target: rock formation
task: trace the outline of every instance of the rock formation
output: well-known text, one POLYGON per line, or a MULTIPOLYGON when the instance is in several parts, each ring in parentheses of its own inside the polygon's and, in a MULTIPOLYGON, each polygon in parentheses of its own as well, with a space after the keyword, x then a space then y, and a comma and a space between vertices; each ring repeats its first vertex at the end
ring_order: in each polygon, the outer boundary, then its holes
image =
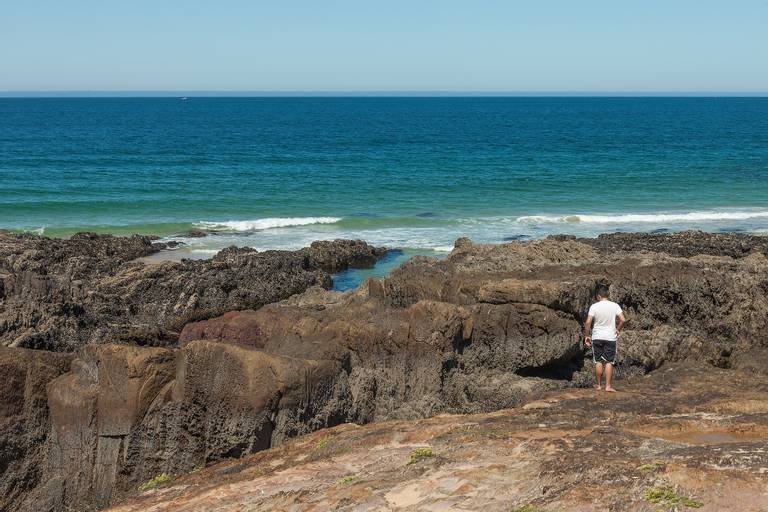
POLYGON ((73 355, 0 347, 0 510, 15 510, 25 495, 33 489, 39 481, 40 466, 48 457, 47 440, 52 427, 48 412, 46 385, 69 370, 73 355))
MULTIPOLYGON (((82 510, 116 501, 159 473, 175 475, 280 444, 295 436, 338 424, 423 418, 441 413, 480 413, 516 406, 546 391, 586 384, 592 369, 579 340, 583 319, 596 283, 609 281, 613 298, 623 305, 630 320, 620 342, 620 377, 639 376, 669 363, 689 359, 720 368, 758 364, 768 343, 768 266, 764 237, 685 233, 673 235, 610 235, 591 240, 560 237, 525 243, 481 246, 461 238, 445 261, 417 256, 385 279, 371 279, 354 292, 328 292, 329 272, 354 264, 369 264, 382 252, 358 242, 321 243, 294 253, 227 249, 210 261, 152 265, 118 259, 100 269, 96 255, 52 265, 52 277, 23 262, 35 259, 6 249, 5 304, 22 305, 25 294, 45 305, 46 336, 67 334, 74 316, 49 314, 58 297, 75 300, 61 280, 73 269, 88 268, 88 277, 80 328, 66 345, 53 340, 47 348, 80 346, 69 371, 48 372, 47 405, 36 402, 41 425, 51 427, 35 446, 37 480, 0 505, 22 510, 62 510, 68 506, 82 510), (134 335, 141 323, 148 329, 142 337, 134 335)), ((5 320, 5 332, 20 338, 18 324, 5 320)), ((31 463, 21 451, 10 461, 18 467, 31 463)), ((5 471, 1 483, 18 477, 5 471)), ((0 315, 13 315, 7 306, 0 315)))
POLYGON ((301 292, 311 286, 331 286, 330 274, 352 266, 371 266, 385 252, 358 241, 314 242, 311 247, 296 251, 258 251, 242 248, 227 248, 210 260, 187 260, 149 264, 135 259, 160 251, 164 246, 145 236, 121 237, 81 233, 67 240, 50 239, 38 236, 0 233, 0 345, 58 351, 71 351, 88 343, 123 342, 145 345, 174 345, 180 329, 189 321, 217 315, 236 309, 256 308, 301 292))
POLYGON ((310 431, 308 423, 315 415, 321 417, 316 427, 337 423, 324 418, 324 410, 315 411, 316 404, 325 404, 331 391, 323 385, 332 382, 341 369, 332 362, 286 358, 224 344, 196 340, 179 351, 163 348, 108 344, 87 346, 80 350, 70 372, 51 380, 48 386, 48 406, 52 428, 44 446, 45 457, 38 465, 40 484, 25 496, 20 508, 24 510, 61 510, 70 507, 81 510, 108 505, 115 495, 132 489, 140 482, 171 467, 188 471, 223 459, 257 451, 270 446, 276 429, 300 426, 298 433, 310 431))
POLYGON ((650 512, 679 510, 726 511, 762 511, 768 503, 768 385, 763 374, 737 369, 722 369, 695 362, 682 362, 621 382, 621 394, 597 393, 590 389, 548 391, 517 408, 475 415, 446 415, 415 421, 397 420, 360 426, 347 424, 294 439, 277 447, 186 475, 179 475, 155 489, 139 492, 110 512, 189 512, 201 510, 269 512, 277 510, 308 511, 411 511, 420 510, 503 511, 579 511, 650 512))

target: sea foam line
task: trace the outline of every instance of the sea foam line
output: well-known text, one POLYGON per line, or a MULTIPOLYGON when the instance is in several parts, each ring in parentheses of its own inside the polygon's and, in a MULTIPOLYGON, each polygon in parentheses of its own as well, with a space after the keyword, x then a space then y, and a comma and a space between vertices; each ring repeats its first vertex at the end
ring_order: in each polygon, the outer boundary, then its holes
POLYGON ((574 215, 552 216, 543 215, 533 216, 524 216, 517 218, 517 222, 528 224, 551 223, 589 223, 610 224, 633 223, 662 223, 712 221, 745 220, 759 218, 768 218, 768 211, 761 210, 753 211, 699 211, 680 213, 634 214, 599 215, 573 214, 574 215))
POLYGON ((335 224, 343 219, 336 217, 297 217, 295 218, 268 218, 249 220, 235 220, 219 222, 207 221, 198 222, 193 225, 198 228, 211 231, 221 231, 242 232, 266 230, 274 228, 300 226, 319 224, 335 224))
POLYGON ((45 225, 41 227, 35 228, 28 227, 24 228, 16 228, 18 229, 11 228, 11 231, 15 231, 21 233, 27 233, 41 236, 44 235, 46 229, 45 225))

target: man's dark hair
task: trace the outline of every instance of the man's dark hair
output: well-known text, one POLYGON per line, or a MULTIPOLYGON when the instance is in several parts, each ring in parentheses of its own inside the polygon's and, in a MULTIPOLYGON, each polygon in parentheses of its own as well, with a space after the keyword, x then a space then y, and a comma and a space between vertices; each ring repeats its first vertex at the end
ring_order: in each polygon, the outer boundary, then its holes
POLYGON ((606 284, 598 284, 595 290, 595 297, 599 296, 604 298, 608 298, 609 296, 609 286, 606 284))

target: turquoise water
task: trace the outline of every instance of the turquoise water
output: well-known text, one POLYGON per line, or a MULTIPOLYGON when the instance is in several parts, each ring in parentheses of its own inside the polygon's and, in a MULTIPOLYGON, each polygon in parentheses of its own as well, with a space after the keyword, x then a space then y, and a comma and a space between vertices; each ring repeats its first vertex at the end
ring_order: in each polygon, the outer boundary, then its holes
MULTIPOLYGON (((388 275, 403 263, 415 255, 419 254, 430 255, 429 251, 417 250, 393 250, 386 253, 384 257, 378 261, 374 267, 370 268, 351 268, 336 274, 333 277, 333 289, 343 291, 355 288, 367 279, 373 277, 382 277, 388 275)), ((445 253, 435 255, 441 258, 445 253)))
POLYGON ((201 257, 232 243, 262 249, 300 247, 316 239, 351 237, 418 252, 445 251, 460 235, 487 242, 543 237, 554 232, 593 236, 601 232, 692 229, 763 231, 768 227, 768 98, 188 98, 76 98, 0 99, 0 228, 34 231, 57 237, 84 230, 119 233, 152 233, 185 241, 201 257), (201 239, 183 236, 190 228, 203 228, 216 234, 201 239))

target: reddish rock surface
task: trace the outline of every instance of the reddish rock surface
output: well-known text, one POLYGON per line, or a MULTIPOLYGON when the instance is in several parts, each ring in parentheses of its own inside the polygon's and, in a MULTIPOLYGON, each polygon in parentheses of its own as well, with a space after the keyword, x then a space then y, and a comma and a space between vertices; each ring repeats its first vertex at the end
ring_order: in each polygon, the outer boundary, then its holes
POLYGON ((625 380, 618 394, 598 393, 588 389, 550 392, 515 409, 475 415, 443 415, 419 421, 390 421, 363 426, 344 425, 292 440, 276 448, 187 475, 173 475, 170 482, 155 489, 139 492, 111 512, 178 512, 203 510, 232 511, 435 511, 439 510, 506 511, 600 511, 655 512, 660 510, 745 511, 761 512, 768 507, 768 389, 764 375, 688 363, 668 366, 648 376, 625 380), (428 456, 412 458, 415 449, 428 456))

